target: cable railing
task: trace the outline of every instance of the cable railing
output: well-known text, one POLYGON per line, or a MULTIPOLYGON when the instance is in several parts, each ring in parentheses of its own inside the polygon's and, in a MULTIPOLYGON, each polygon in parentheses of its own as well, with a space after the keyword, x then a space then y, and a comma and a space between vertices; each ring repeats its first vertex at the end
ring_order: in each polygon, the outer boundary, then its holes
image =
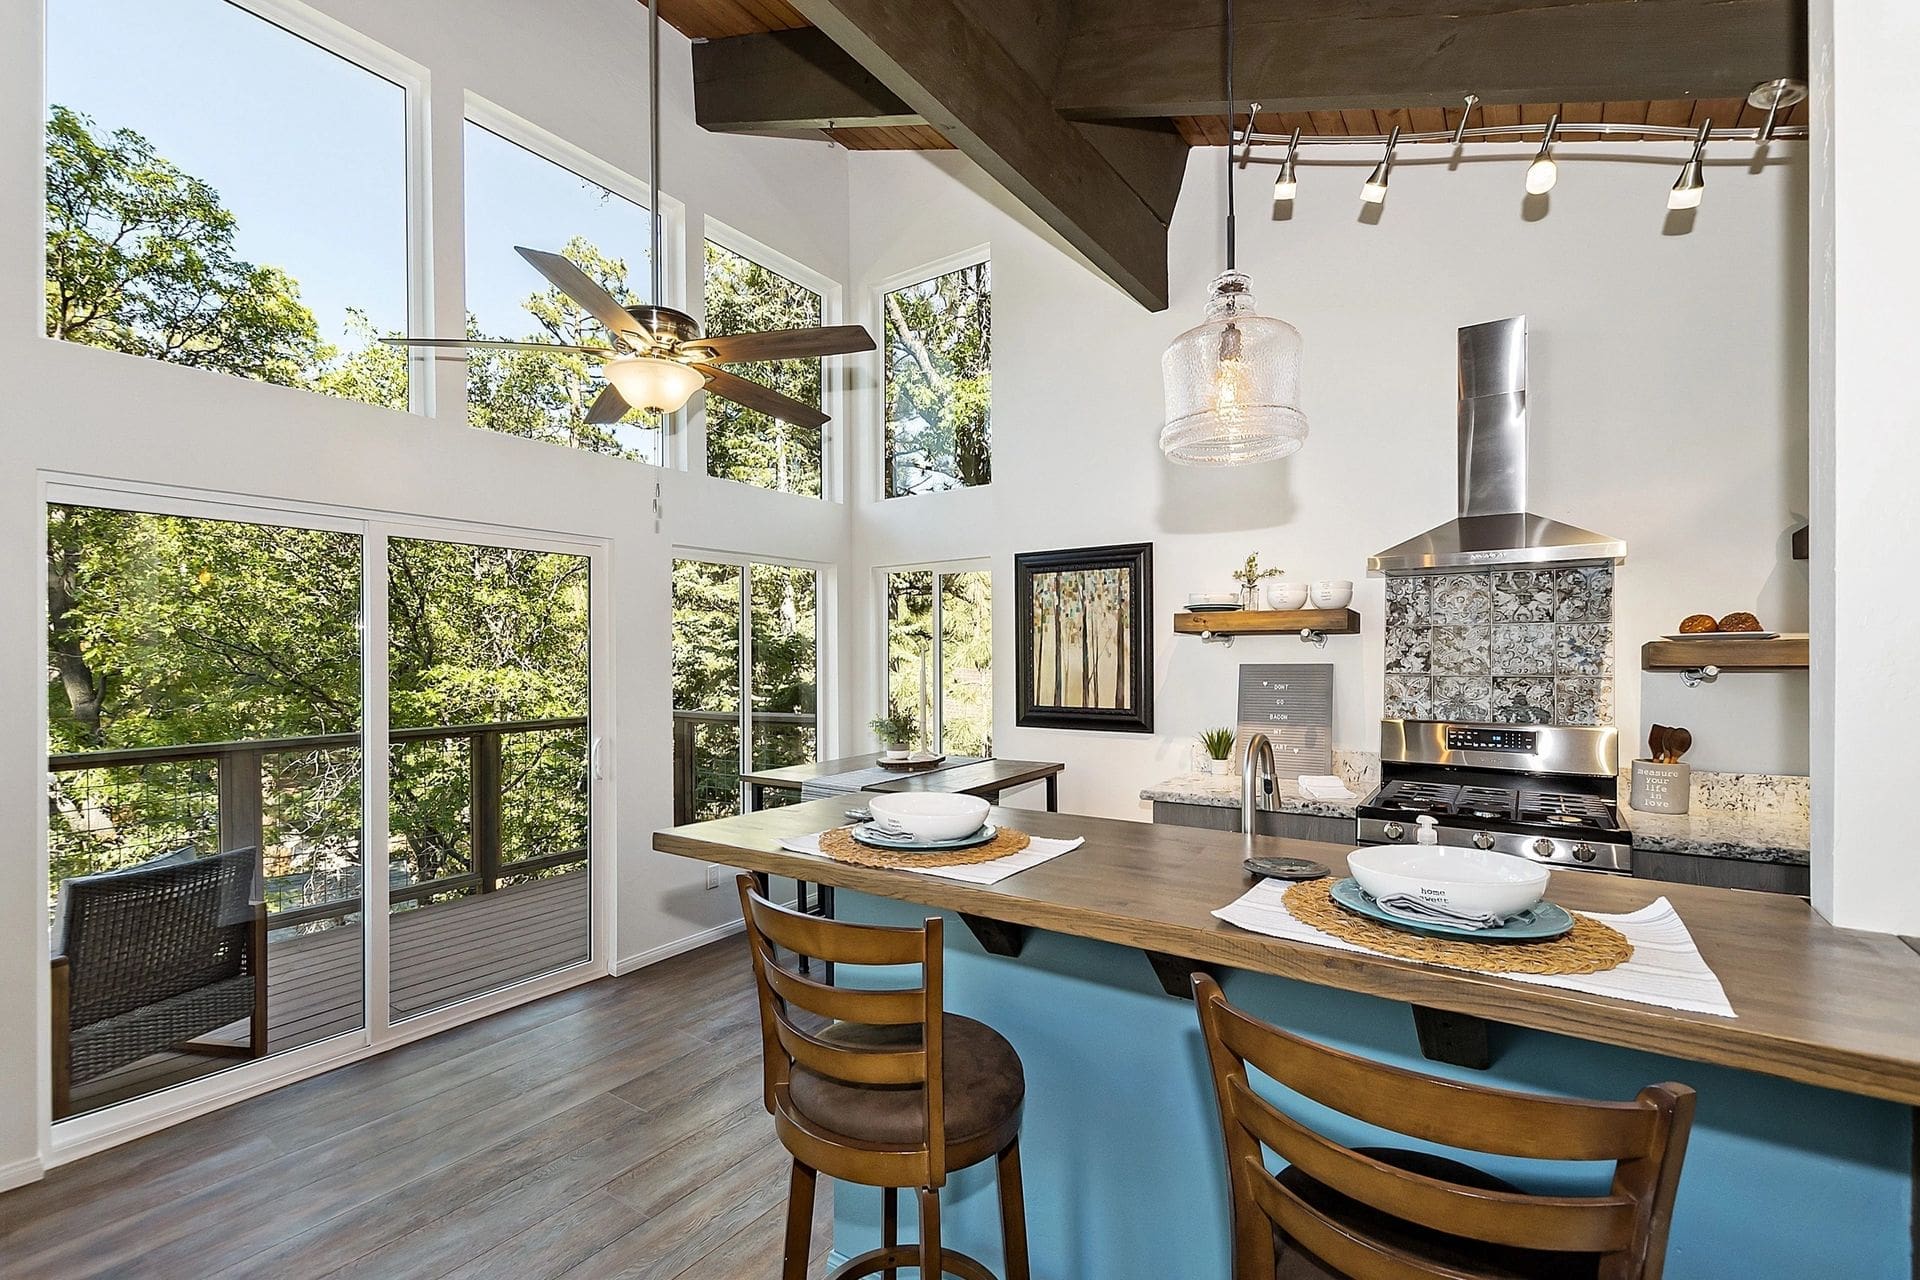
MULTIPOLYGON (((149 845, 214 841, 219 849, 260 849, 271 926, 276 929, 341 920, 360 912, 359 732, 339 733, 65 753, 49 757, 50 803, 55 812, 57 865, 72 875, 99 869, 99 853, 118 848, 121 863, 141 858, 141 835, 119 831, 116 809, 135 811, 162 786, 175 786, 173 812, 149 845), (335 865, 326 870, 271 876, 265 860, 284 830, 298 844, 303 832, 294 819, 268 820, 273 802, 302 783, 332 795, 333 808, 350 819, 339 830, 322 833, 335 865), (108 770, 142 770, 132 783, 82 782, 77 796, 63 786, 61 776, 108 770), (297 766, 309 771, 290 787, 270 763, 290 757, 305 757, 297 766), (146 782, 147 771, 174 771, 175 783, 146 782)), ((414 881, 398 863, 388 892, 391 904, 422 904, 444 896, 495 892, 514 879, 583 862, 588 858, 586 717, 561 717, 461 725, 397 728, 388 733, 396 752, 407 745, 440 743, 465 749, 464 798, 440 796, 444 808, 464 812, 464 830, 436 829, 446 861, 462 864, 452 872, 414 881), (578 733, 577 812, 542 815, 565 829, 559 847, 512 858, 507 847, 510 750, 537 734, 578 733)), ((561 767, 545 780, 551 802, 574 770, 561 767)), ((390 807, 397 827, 415 826, 406 802, 398 798, 390 807)), ((533 764, 519 761, 522 786, 533 777, 533 764)))

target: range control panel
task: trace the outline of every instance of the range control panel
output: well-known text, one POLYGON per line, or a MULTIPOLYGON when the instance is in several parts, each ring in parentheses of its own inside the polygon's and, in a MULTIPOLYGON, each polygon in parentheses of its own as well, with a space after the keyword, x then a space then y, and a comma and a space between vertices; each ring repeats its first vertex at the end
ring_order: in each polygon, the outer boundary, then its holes
POLYGON ((1445 746, 1450 751, 1489 751, 1532 755, 1537 752, 1537 733, 1531 730, 1482 727, 1449 726, 1445 732, 1445 746))

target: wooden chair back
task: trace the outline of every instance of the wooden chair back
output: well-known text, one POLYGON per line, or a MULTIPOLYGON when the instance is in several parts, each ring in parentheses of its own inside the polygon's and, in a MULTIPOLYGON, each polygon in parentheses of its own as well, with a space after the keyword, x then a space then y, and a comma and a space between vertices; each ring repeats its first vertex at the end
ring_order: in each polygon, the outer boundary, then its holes
POLYGON ((795 1067, 853 1086, 920 1086, 925 1100, 924 1141, 912 1148, 867 1151, 858 1169, 837 1176, 883 1179, 901 1171, 910 1176, 890 1185, 941 1186, 946 1175, 942 1056, 942 919, 930 916, 920 929, 859 925, 803 914, 774 903, 757 891, 750 876, 740 875, 738 885, 756 982, 761 1017, 766 1108, 782 1123, 782 1138, 808 1166, 828 1172, 849 1169, 847 1153, 853 1146, 794 1112, 787 1091, 795 1067), (828 985, 780 962, 776 947, 824 964, 866 966, 919 965, 922 979, 917 987, 881 990, 828 985), (915 1032, 886 1045, 847 1044, 823 1037, 821 1030, 833 1022, 880 1028, 912 1027, 915 1032))
POLYGON ((1498 1090, 1397 1068, 1302 1039, 1235 1009, 1211 977, 1195 974, 1194 989, 1223 1126, 1232 1200, 1236 1280, 1273 1280, 1276 1232, 1354 1280, 1458 1277, 1459 1271, 1353 1229, 1306 1202, 1266 1168, 1263 1147, 1322 1185, 1402 1223, 1498 1246, 1597 1256, 1600 1280, 1660 1280, 1668 1229, 1694 1106, 1694 1091, 1677 1083, 1648 1086, 1630 1103, 1572 1100, 1498 1090), (1467 1186, 1395 1167, 1309 1129, 1249 1086, 1248 1066, 1315 1103, 1378 1128, 1455 1149, 1534 1160, 1615 1162, 1608 1193, 1590 1196, 1535 1195, 1467 1186))

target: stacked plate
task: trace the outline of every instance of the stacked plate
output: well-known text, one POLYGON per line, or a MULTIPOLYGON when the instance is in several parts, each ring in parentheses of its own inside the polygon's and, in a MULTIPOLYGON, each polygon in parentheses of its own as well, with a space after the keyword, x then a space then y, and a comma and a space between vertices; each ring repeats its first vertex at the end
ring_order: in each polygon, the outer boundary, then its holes
POLYGON ((1539 941, 1559 937, 1571 930, 1574 918, 1564 909, 1542 899, 1551 875, 1546 867, 1509 854, 1442 846, 1377 846, 1358 850, 1348 857, 1352 877, 1331 887, 1333 901, 1353 912, 1383 924, 1431 936, 1494 942, 1539 941))
POLYGON ((1241 609, 1241 599, 1238 593, 1193 593, 1188 596, 1188 611, 1193 612, 1221 612, 1241 609))
POLYGON ((939 852, 974 847, 991 841, 998 834, 996 826, 986 821, 990 807, 987 801, 978 797, 927 792, 873 795, 866 804, 872 820, 851 829, 851 836, 862 843, 887 850, 939 852))

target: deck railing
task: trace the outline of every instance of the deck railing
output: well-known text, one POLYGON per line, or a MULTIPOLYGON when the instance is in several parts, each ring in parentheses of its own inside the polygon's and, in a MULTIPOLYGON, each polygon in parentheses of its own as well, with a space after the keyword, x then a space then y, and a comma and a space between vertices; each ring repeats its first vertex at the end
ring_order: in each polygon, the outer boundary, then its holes
MULTIPOLYGON (((737 711, 700 711, 676 708, 673 712, 674 815, 676 824, 688 823, 700 817, 699 797, 703 794, 727 794, 733 797, 733 809, 737 810, 740 798, 738 734, 723 768, 703 768, 700 761, 699 736, 702 726, 727 726, 737 730, 741 717, 737 711)), ((753 712, 753 726, 788 726, 810 728, 817 727, 818 715, 806 712, 753 712)))
MULTIPOLYGON (((506 794, 502 744, 517 735, 586 729, 585 716, 438 727, 399 728, 389 731, 393 744, 465 741, 468 758, 467 813, 470 854, 465 871, 416 882, 403 877, 389 887, 392 903, 421 903, 443 895, 493 892, 513 878, 586 861, 588 854, 584 828, 580 845, 510 859, 505 856, 502 819, 506 794)), ((107 750, 50 756, 49 774, 201 763, 213 765, 212 835, 221 850, 253 847, 266 852, 267 760, 272 757, 360 748, 361 736, 356 732, 107 750)), ((354 867, 351 893, 271 911, 274 929, 338 919, 360 912, 359 867, 354 867)), ((583 780, 587 766, 585 742, 580 749, 583 780)), ((355 827, 356 864, 359 832, 355 827)))

